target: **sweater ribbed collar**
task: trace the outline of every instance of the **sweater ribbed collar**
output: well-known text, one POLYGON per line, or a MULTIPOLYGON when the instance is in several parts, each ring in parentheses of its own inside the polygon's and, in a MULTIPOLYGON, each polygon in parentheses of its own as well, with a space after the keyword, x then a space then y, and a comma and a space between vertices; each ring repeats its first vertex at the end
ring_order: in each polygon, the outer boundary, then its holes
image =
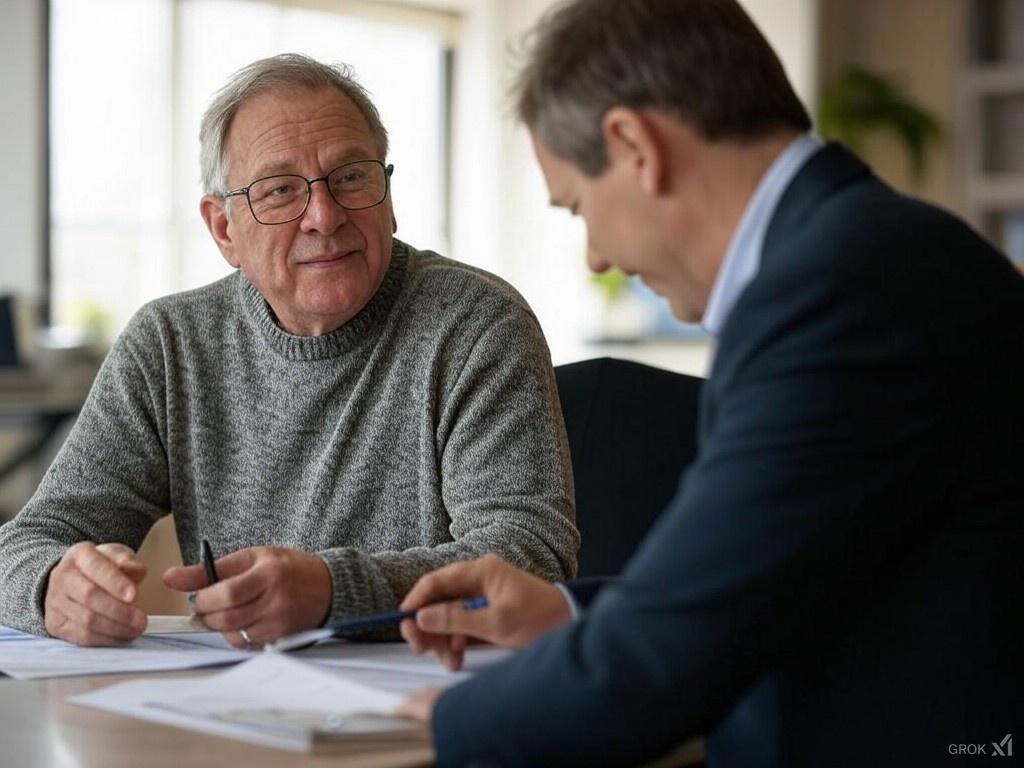
POLYGON ((321 336, 304 336, 294 335, 280 328, 265 298, 239 269, 238 273, 242 302, 247 314, 272 349, 288 360, 309 361, 338 357, 373 337, 394 305, 405 279, 409 258, 409 247, 395 238, 393 245, 390 265, 378 290, 362 310, 340 328, 321 336))

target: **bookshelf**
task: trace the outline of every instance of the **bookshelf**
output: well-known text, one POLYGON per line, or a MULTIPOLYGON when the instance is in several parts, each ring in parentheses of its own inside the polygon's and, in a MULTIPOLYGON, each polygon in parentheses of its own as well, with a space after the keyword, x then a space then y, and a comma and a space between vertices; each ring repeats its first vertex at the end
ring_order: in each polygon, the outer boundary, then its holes
POLYGON ((960 162, 964 211, 971 223, 1024 271, 1024 109, 1024 0, 960 0, 963 4, 963 43, 958 81, 958 105, 955 129, 961 154, 960 162))

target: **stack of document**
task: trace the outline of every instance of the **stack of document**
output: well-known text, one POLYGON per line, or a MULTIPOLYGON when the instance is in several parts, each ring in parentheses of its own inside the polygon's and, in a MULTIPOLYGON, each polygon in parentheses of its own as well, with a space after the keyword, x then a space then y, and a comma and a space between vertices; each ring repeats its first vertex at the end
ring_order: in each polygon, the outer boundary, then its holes
POLYGON ((428 687, 445 687, 458 683, 483 668, 505 659, 511 651, 487 646, 471 646, 466 652, 462 671, 447 672, 433 656, 416 656, 405 643, 364 643, 335 640, 289 653, 235 650, 218 633, 205 631, 181 618, 163 620, 152 616, 149 631, 129 646, 117 648, 83 648, 58 640, 36 637, 0 627, 0 671, 21 679, 176 670, 234 664, 238 666, 214 675, 186 678, 153 677, 120 683, 69 698, 71 702, 127 716, 290 750, 307 751, 324 742, 351 744, 355 742, 403 743, 430 749, 424 728, 391 714, 408 695, 428 687))
POLYGON ((263 745, 299 751, 311 751, 317 743, 336 740, 397 739, 424 740, 425 734, 420 725, 390 715, 405 697, 399 694, 368 687, 331 671, 281 654, 265 653, 220 674, 199 678, 149 679, 126 682, 70 698, 71 702, 153 722, 168 724, 263 745))
POLYGON ((157 622, 159 633, 148 632, 129 646, 110 648, 80 647, 57 639, 43 638, 0 627, 0 672, 17 679, 34 679, 90 675, 180 670, 238 663, 252 656, 253 652, 233 649, 218 632, 182 631, 183 627, 173 626, 168 622, 157 622))

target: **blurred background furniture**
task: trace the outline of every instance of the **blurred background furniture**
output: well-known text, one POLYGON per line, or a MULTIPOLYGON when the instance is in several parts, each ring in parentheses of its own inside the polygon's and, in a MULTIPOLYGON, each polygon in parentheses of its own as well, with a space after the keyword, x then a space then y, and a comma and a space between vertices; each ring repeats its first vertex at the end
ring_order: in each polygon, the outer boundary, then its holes
MULTIPOLYGON (((98 367, 98 361, 87 356, 62 359, 59 365, 55 362, 44 371, 27 365, 19 348, 13 296, 0 296, 0 434, 3 438, 3 450, 0 454, 0 486, 21 468, 42 459, 45 450, 64 427, 69 426, 84 402, 98 367)), ((0 508, 0 523, 5 516, 0 508)))
POLYGON ((1024 143, 1020 140, 1024 132, 1024 3, 1019 0, 965 0, 962 47, 955 122, 960 149, 965 213, 972 224, 997 245, 1024 271, 1024 143))

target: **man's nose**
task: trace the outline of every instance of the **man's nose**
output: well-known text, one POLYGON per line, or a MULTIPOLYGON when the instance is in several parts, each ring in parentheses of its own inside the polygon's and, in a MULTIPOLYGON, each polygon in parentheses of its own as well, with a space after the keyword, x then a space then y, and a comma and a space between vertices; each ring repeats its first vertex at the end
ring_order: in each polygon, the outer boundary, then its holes
POLYGON ((304 231, 331 234, 348 220, 348 211, 338 204, 330 193, 325 179, 317 179, 311 183, 309 204, 300 221, 300 228, 304 231))

